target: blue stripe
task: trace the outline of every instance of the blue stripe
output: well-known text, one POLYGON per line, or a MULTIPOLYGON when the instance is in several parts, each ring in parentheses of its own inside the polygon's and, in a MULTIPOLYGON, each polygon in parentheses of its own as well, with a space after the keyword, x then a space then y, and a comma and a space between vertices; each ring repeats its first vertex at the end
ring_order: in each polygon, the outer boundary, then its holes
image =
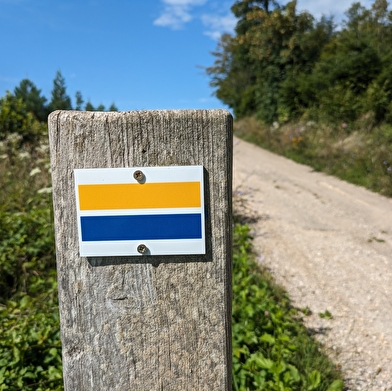
POLYGON ((169 215, 130 215, 108 216, 81 216, 81 223, 82 241, 104 241, 127 240, 188 239, 202 239, 201 214, 171 214, 169 215))

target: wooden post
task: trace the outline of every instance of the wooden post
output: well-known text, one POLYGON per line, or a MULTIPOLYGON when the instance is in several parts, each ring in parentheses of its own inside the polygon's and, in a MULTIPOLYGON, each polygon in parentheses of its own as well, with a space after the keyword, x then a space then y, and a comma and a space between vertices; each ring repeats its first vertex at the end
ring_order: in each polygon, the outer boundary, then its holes
POLYGON ((65 111, 54 111, 49 117, 49 128, 53 190, 63 361, 65 390, 70 391, 95 390, 167 391, 172 390, 231 390, 231 244, 232 134, 232 117, 225 110, 179 110, 175 111, 150 111, 111 113, 65 111), (206 255, 157 255, 102 257, 79 257, 74 169, 136 167, 187 166, 200 165, 204 167, 206 218, 206 255))

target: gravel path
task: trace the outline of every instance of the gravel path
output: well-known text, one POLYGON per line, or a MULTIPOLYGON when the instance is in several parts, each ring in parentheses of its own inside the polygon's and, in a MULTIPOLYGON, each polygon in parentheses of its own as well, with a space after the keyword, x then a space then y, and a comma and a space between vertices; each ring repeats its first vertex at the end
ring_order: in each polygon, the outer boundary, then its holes
POLYGON ((392 200, 329 176, 312 171, 310 167, 298 164, 235 138, 234 143, 234 188, 247 202, 247 208, 259 218, 252 225, 256 248, 259 254, 259 260, 267 265, 278 282, 286 288, 295 305, 301 308, 309 307, 313 315, 306 317, 306 325, 327 347, 335 361, 341 365, 346 377, 347 390, 392 391, 392 204, 392 200), (333 315, 332 319, 320 318, 319 314, 327 310, 333 315))

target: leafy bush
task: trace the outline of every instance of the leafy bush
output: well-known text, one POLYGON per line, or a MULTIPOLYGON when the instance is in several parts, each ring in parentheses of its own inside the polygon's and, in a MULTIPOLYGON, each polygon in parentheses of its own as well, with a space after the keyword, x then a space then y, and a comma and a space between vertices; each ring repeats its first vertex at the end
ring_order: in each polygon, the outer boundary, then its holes
POLYGON ((54 269, 54 244, 50 208, 44 209, 33 209, 28 212, 20 212, 14 213, 0 210, 0 263, 2 270, 0 277, 0 296, 3 300, 20 291, 29 294, 33 293, 36 289, 36 282, 46 273, 54 269))
POLYGON ((31 295, 36 280, 46 273, 54 269, 54 241, 52 217, 52 206, 50 190, 50 179, 48 169, 49 158, 47 149, 43 147, 45 145, 44 141, 39 148, 29 152, 15 144, 9 144, 3 143, 0 149, 0 181, 2 190, 0 197, 0 303, 20 291, 31 295))
POLYGON ((61 349, 57 295, 57 287, 54 256, 54 239, 51 207, 50 180, 48 169, 49 158, 46 138, 41 135, 39 145, 27 148, 25 144, 20 142, 23 137, 18 133, 9 133, 0 145, 0 181, 2 190, 0 194, 0 350, 0 390, 46 391, 63 389, 62 380, 61 349))
POLYGON ((51 272, 49 277, 45 275, 45 280, 36 281, 35 285, 45 286, 46 292, 34 297, 20 294, 18 301, 8 301, 6 306, 0 307, 0 390, 45 391, 53 390, 58 391, 63 390, 62 377, 61 347, 59 327, 60 326, 57 301, 57 285, 55 273, 51 272))
POLYGON ((45 131, 46 127, 45 125, 37 120, 32 113, 28 111, 21 98, 18 98, 8 92, 6 96, 0 99, 0 141, 5 139, 12 134, 16 134, 20 136, 19 141, 19 146, 26 145, 32 147, 36 146, 45 131))

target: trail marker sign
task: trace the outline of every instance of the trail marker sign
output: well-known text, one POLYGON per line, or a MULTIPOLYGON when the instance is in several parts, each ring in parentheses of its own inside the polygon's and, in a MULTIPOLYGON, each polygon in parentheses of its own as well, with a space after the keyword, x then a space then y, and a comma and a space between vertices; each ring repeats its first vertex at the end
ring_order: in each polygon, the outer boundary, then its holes
POLYGON ((205 226, 204 203, 203 166, 176 166, 170 167, 105 168, 101 169, 74 169, 80 256, 124 256, 205 254, 205 226), (142 176, 139 180, 135 179, 135 172, 142 176))

